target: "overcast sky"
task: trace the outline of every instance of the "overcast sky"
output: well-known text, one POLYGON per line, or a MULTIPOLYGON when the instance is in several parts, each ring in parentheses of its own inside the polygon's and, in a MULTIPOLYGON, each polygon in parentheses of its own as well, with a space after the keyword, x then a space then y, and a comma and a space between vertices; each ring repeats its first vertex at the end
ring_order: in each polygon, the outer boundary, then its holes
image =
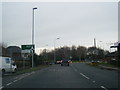
POLYGON ((35 12, 35 43, 37 50, 40 50, 40 48, 53 48, 54 44, 54 40, 59 37, 60 39, 55 41, 56 47, 58 47, 66 45, 82 45, 88 47, 93 46, 93 39, 96 38, 97 46, 105 49, 109 50, 110 44, 108 43, 113 43, 118 41, 118 3, 116 2, 56 2, 40 2, 36 3, 32 2, 4 2, 2 6, 2 41, 6 43, 10 46, 10 45, 14 45, 19 46, 27 44, 31 44, 32 22, 32 10, 33 6, 38 8, 35 12))

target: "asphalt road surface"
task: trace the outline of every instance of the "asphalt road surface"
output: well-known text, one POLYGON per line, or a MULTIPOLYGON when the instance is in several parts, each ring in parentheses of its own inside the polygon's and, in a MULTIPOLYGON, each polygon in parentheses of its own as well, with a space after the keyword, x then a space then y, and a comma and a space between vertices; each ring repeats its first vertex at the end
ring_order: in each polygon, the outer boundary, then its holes
POLYGON ((101 69, 87 65, 84 63, 73 63, 69 65, 71 66, 62 66, 59 64, 55 65, 51 65, 51 66, 38 71, 33 72, 25 74, 24 74, 17 76, 7 76, 3 78, 3 83, 1 88, 100 88, 104 90, 109 90, 109 88, 118 88, 118 72, 114 71, 107 70, 103 69, 101 69))

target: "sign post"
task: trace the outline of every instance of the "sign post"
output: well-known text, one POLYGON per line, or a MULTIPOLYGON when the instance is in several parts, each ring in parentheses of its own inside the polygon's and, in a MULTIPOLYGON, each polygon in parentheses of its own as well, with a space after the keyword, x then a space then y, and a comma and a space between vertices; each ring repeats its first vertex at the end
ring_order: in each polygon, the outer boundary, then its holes
POLYGON ((32 54, 32 68, 34 65, 34 56, 33 58, 34 54, 34 50, 35 46, 33 45, 21 45, 22 51, 23 54, 28 53, 32 54))

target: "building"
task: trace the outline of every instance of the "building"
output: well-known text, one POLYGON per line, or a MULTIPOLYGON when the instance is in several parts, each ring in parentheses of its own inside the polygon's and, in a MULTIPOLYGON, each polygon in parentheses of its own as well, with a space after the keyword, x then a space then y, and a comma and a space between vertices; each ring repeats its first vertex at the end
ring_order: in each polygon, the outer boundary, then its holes
POLYGON ((22 60, 21 53, 21 48, 17 46, 10 46, 6 48, 7 50, 7 56, 9 56, 14 60, 22 60))

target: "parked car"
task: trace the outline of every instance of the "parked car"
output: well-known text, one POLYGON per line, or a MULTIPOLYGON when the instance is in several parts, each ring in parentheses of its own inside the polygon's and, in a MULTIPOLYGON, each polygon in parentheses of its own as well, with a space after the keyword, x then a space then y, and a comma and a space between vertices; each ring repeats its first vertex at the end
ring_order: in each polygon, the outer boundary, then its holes
POLYGON ((68 66, 69 66, 69 60, 61 60, 61 66, 65 66, 63 65, 68 66))

